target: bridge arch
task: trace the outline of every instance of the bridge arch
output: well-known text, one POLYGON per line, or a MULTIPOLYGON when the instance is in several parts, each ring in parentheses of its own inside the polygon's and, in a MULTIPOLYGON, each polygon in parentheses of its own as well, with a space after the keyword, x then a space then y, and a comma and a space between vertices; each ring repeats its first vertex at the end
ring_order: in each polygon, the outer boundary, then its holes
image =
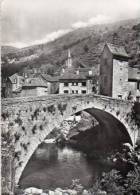
POLYGON ((59 126, 63 120, 65 120, 76 113, 86 109, 93 108, 99 109, 104 111, 110 114, 122 123, 126 128, 133 144, 135 143, 138 135, 138 129, 134 121, 131 116, 132 112, 133 103, 120 100, 116 100, 108 97, 99 96, 90 94, 90 95, 72 95, 52 95, 48 96, 23 98, 9 99, 5 100, 2 106, 2 117, 3 121, 2 126, 3 130, 10 131, 12 132, 15 140, 15 169, 16 167, 15 180, 17 184, 24 169, 30 158, 38 146, 54 128, 59 126))

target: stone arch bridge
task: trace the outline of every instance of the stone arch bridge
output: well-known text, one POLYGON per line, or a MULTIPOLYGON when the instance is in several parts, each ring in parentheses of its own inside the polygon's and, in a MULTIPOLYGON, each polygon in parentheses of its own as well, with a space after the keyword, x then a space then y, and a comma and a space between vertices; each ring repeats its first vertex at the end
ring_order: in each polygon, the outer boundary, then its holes
POLYGON ((84 110, 88 108, 94 108, 102 110, 110 114, 121 122, 125 126, 127 133, 131 140, 132 145, 133 143, 134 145, 138 137, 138 127, 132 114, 133 106, 132 102, 115 99, 108 97, 90 94, 88 95, 53 95, 37 97, 31 97, 10 99, 6 99, 2 101, 2 132, 10 132, 13 136, 15 144, 15 182, 18 183, 24 169, 30 158, 38 146, 54 128, 60 125, 62 121, 66 119, 70 116, 80 111, 84 110))

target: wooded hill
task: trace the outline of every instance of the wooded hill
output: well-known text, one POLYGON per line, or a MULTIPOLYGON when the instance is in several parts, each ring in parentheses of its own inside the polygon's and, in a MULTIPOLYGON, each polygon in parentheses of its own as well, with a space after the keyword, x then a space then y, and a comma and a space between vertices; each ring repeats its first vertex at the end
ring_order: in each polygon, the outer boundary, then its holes
POLYGON ((67 50, 70 48, 73 59, 73 63, 75 67, 81 65, 85 67, 98 67, 100 60, 100 56, 103 46, 105 42, 109 42, 117 44, 124 45, 127 51, 131 58, 130 57, 129 63, 131 66, 136 65, 140 65, 140 19, 133 19, 131 20, 122 21, 111 24, 91 26, 89 27, 81 28, 74 30, 55 40, 51 42, 19 49, 9 46, 2 46, 2 72, 3 76, 12 74, 16 72, 21 72, 26 70, 30 70, 36 67, 47 73, 52 74, 58 72, 59 74, 60 69, 65 65, 65 61, 67 58, 67 50))

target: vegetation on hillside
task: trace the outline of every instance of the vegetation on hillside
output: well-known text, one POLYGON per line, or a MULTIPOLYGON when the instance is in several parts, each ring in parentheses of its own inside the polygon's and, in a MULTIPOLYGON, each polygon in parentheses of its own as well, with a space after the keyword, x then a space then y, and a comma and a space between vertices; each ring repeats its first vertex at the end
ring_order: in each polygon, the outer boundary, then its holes
POLYGON ((27 67, 29 69, 37 68, 41 68, 45 71, 50 66, 54 67, 52 72, 57 72, 65 65, 65 61, 67 57, 67 50, 70 49, 72 54, 74 66, 82 65, 86 67, 90 67, 93 66, 98 67, 100 61, 100 57, 101 51, 105 42, 112 42, 112 43, 124 45, 128 53, 131 57, 129 63, 132 66, 136 64, 140 65, 140 19, 135 20, 123 21, 112 24, 92 26, 92 27, 81 28, 73 31, 55 40, 55 41, 44 44, 36 45, 17 50, 18 49, 13 49, 13 51, 7 47, 7 49, 2 47, 2 73, 5 75, 10 75, 16 72, 21 71, 22 73, 23 68, 27 67))

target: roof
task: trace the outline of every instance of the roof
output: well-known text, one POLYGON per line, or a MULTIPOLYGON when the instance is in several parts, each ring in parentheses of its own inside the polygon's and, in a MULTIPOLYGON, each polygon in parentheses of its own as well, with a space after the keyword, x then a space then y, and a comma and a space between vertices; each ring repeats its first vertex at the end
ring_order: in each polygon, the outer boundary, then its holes
POLYGON ((47 84, 42 78, 36 77, 38 78, 30 78, 26 79, 24 84, 23 87, 24 88, 30 87, 28 88, 33 87, 46 87, 47 89, 47 84))
POLYGON ((11 76, 9 78, 11 82, 11 83, 15 83, 15 80, 18 76, 19 79, 24 80, 24 77, 20 76, 16 73, 11 76))
POLYGON ((60 80, 86 80, 87 77, 81 74, 77 75, 79 74, 69 73, 67 72, 63 74, 60 78, 60 80))
POLYGON ((111 53, 116 56, 123 56, 121 57, 129 58, 129 57, 124 47, 123 46, 115 45, 110 43, 106 43, 106 44, 108 47, 111 53))
POLYGON ((130 80, 138 81, 139 80, 140 82, 140 69, 139 68, 135 68, 129 67, 129 71, 128 78, 130 80))
POLYGON ((58 77, 53 77, 49 75, 45 74, 41 74, 42 78, 49 82, 58 82, 59 81, 59 77, 57 76, 58 77))
POLYGON ((86 80, 87 78, 95 76, 96 74, 97 73, 93 72, 91 68, 67 68, 69 69, 65 69, 65 71, 59 79, 60 80, 86 80), (90 72, 92 74, 89 74, 89 70, 90 72))

